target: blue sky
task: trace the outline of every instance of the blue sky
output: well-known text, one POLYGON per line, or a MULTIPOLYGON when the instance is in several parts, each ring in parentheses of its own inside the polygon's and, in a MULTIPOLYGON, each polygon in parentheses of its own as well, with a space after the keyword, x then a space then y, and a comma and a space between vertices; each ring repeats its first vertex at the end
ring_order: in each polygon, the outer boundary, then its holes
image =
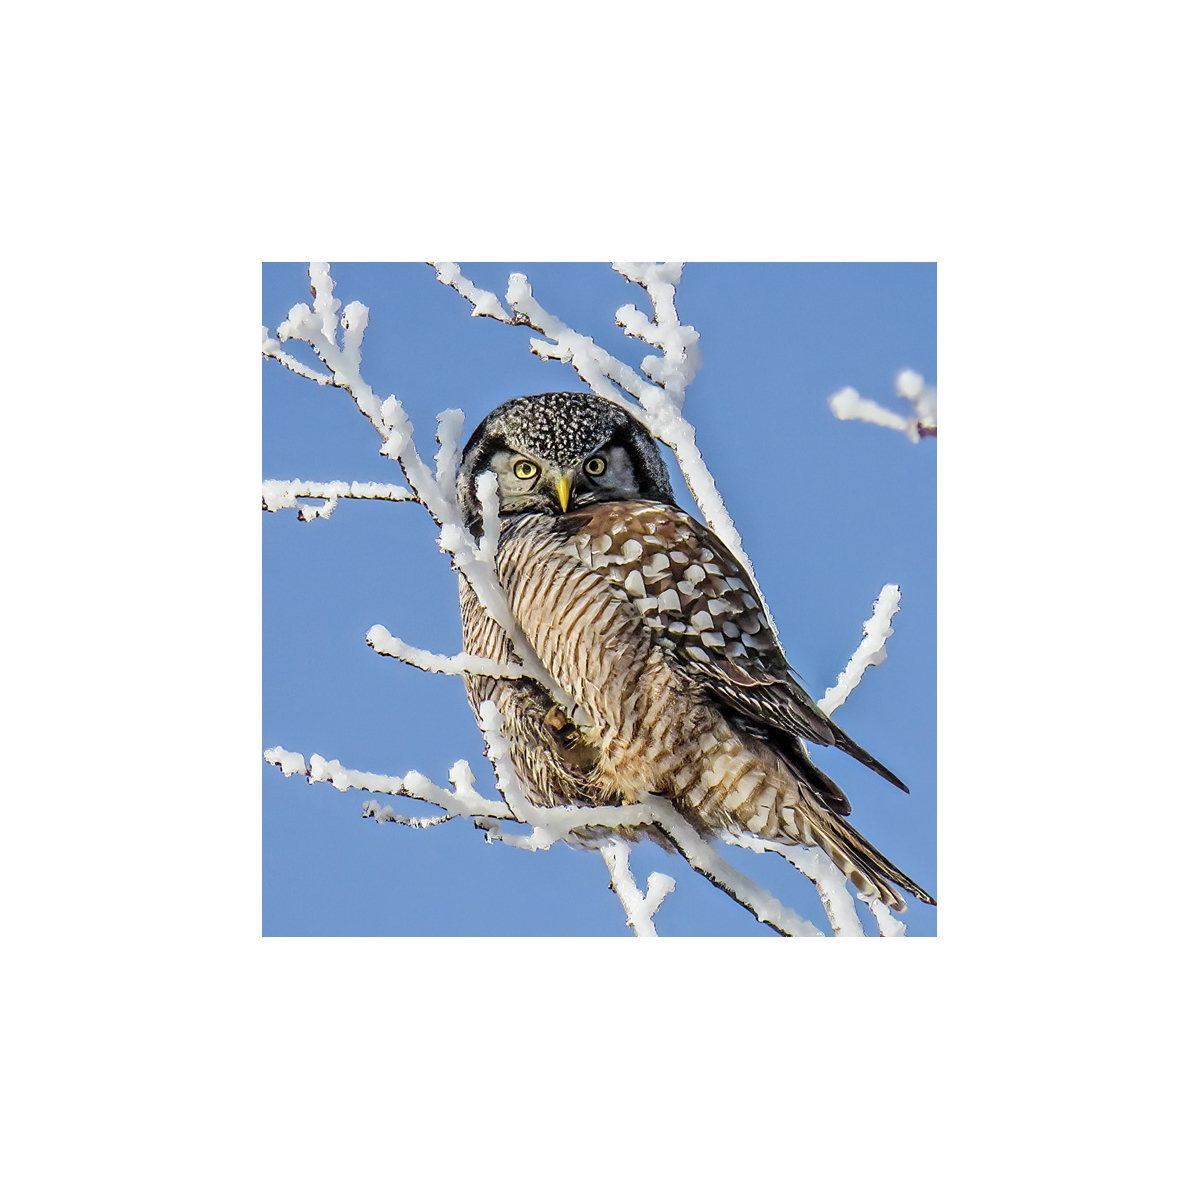
MULTIPOLYGON (((870 670, 835 719, 912 788, 907 797, 837 751, 815 752, 851 798, 854 824, 888 856, 936 895, 936 674, 935 439, 912 445, 899 432, 833 418, 826 400, 844 385, 907 414, 893 392, 896 372, 908 366, 936 383, 936 274, 934 264, 692 264, 686 265, 676 298, 680 318, 699 329, 704 364, 689 390, 685 412, 756 568, 793 665, 818 697, 846 664, 882 584, 898 583, 904 596, 884 666, 870 670)), ((364 633, 377 621, 412 644, 449 654, 461 648, 453 572, 434 544, 435 527, 419 506, 345 500, 329 521, 298 522, 293 510, 263 515, 263 744, 338 759, 348 767, 391 774, 417 769, 441 784, 455 759, 468 758, 485 793, 495 789, 459 679, 430 676, 369 650, 364 633)), ((263 765, 263 932, 267 935, 630 935, 600 856, 560 846, 537 854, 485 843, 481 833, 460 819, 423 831, 365 821, 358 815, 364 795, 288 778, 263 765)), ((369 306, 362 373, 381 397, 394 392, 412 417, 422 454, 432 459, 435 414, 448 406, 464 408, 468 433, 496 403, 531 391, 584 390, 573 369, 529 354, 528 331, 469 317, 469 306, 424 264, 332 264, 337 297, 369 306)), ((275 362, 263 362, 263 478, 400 482, 396 466, 378 455, 378 438, 346 393, 299 378, 275 362)), ((463 264, 473 282, 503 295, 509 271, 522 270, 542 306, 635 365, 646 350, 613 325, 616 307, 644 296, 604 264, 463 264)), ((677 884, 655 918, 660 935, 777 936, 671 855, 639 844, 631 862, 641 884, 652 869, 671 873, 677 884)), ((812 885, 780 859, 727 849, 728 858, 824 929, 825 922, 812 885)), ((273 330, 294 303, 310 300, 305 264, 265 264, 262 323, 273 330)), ((936 912, 914 901, 905 917, 910 936, 934 934, 936 912)))

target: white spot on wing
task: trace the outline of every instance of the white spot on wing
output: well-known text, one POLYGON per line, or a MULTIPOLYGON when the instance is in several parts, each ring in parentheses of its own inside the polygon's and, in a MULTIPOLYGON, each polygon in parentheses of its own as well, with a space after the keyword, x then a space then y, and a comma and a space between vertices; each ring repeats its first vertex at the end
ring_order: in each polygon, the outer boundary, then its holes
POLYGON ((631 596, 642 598, 646 598, 646 592, 642 575, 639 571, 633 570, 625 577, 624 584, 625 589, 631 596))

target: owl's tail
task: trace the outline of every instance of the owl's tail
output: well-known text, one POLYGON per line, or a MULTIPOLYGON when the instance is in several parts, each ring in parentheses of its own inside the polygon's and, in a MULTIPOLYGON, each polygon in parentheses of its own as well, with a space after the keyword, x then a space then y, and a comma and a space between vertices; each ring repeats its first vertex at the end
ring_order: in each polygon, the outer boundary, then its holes
MULTIPOLYGON (((850 805, 842 789, 815 765, 801 743, 797 742, 781 754, 800 795, 782 798, 777 813, 779 831, 806 844, 819 846, 862 893, 878 898, 898 912, 905 911, 906 903, 895 889, 899 887, 932 906, 937 903, 932 897, 884 856, 844 819, 850 812, 850 805)), ((777 753, 786 749, 776 745, 777 753)))
POLYGON ((898 913, 906 910, 906 902, 896 889, 902 889, 927 904, 936 905, 936 900, 882 854, 841 816, 821 806, 806 804, 799 823, 801 840, 819 846, 856 888, 865 895, 877 897, 898 913))

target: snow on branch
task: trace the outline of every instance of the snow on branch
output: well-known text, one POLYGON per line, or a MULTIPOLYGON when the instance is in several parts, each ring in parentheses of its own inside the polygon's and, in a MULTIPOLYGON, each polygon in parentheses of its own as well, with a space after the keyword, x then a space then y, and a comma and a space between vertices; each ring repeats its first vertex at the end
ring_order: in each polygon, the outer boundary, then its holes
POLYGON ((828 717, 842 704, 861 680, 867 667, 881 665, 886 659, 886 640, 893 632, 891 621, 899 609, 901 597, 900 589, 895 584, 887 584, 873 604, 873 615, 863 625, 863 638, 846 667, 839 674, 836 684, 828 689, 816 704, 828 717))
POLYGON ((712 842, 701 836, 665 797, 645 795, 640 802, 652 812, 654 821, 694 869, 748 910, 760 921, 786 936, 824 937, 816 927, 784 905, 759 884, 735 868, 723 858, 712 842))
POLYGON ((647 891, 643 894, 639 889, 629 864, 629 845, 615 837, 599 849, 610 874, 611 887, 621 902, 627 916, 626 924, 639 936, 658 937, 652 918, 667 894, 674 890, 675 880, 670 876, 657 872, 651 873, 647 881, 647 891))
POLYGON ((308 481, 266 480, 262 481, 262 507, 264 511, 276 512, 282 509, 296 508, 300 499, 324 499, 325 503, 319 507, 311 505, 299 505, 298 519, 309 522, 316 518, 328 518, 337 506, 338 500, 344 498, 382 500, 396 502, 412 501, 417 498, 407 489, 398 485, 372 482, 367 483, 334 481, 323 483, 308 481))
POLYGON ((900 372, 896 381, 896 394, 910 400, 914 406, 913 414, 907 417, 884 407, 872 400, 862 397, 853 387, 846 387, 830 398, 829 405, 832 412, 839 420, 858 420, 902 431, 914 444, 924 437, 937 435, 937 405, 936 388, 926 384, 922 376, 914 371, 907 369, 900 372))
MULTIPOLYGON (((387 776, 344 768, 337 760, 326 760, 319 755, 312 755, 306 765, 303 755, 277 746, 263 752, 265 761, 279 767, 284 775, 305 774, 310 783, 329 782, 339 791, 357 790, 422 800, 445 809, 448 817, 463 816, 489 818, 511 817, 512 813, 504 802, 485 799, 475 790, 473 774, 464 759, 457 762, 448 774, 455 791, 448 791, 417 772, 410 772, 403 777, 387 776)), ((393 820, 407 824, 426 825, 433 823, 420 818, 401 818, 385 810, 374 810, 369 813, 364 805, 364 815, 374 815, 380 820, 393 820)))
MULTIPOLYGON (((279 767, 285 776, 304 774, 310 783, 329 782, 339 791, 356 790, 420 800, 445 809, 444 815, 433 817, 405 816, 371 799, 363 803, 363 817, 425 829, 455 817, 472 817, 490 840, 532 851, 547 849, 559 841, 590 847, 596 831, 656 824, 680 850, 689 864, 772 928, 788 936, 823 936, 818 930, 732 866, 661 797, 647 797, 635 804, 587 807, 574 805, 538 808, 525 801, 507 755, 507 744, 498 732, 499 720, 495 707, 488 701, 480 715, 503 800, 490 800, 476 792, 474 776, 465 760, 457 762, 448 774, 455 790, 444 789, 416 771, 399 778, 344 768, 340 762, 312 755, 306 764, 304 756, 277 746, 264 752, 264 760, 279 767), (506 832, 503 822, 517 822, 530 826, 530 833, 506 832)), ((671 876, 652 872, 644 895, 638 890, 628 867, 628 847, 618 838, 608 838, 600 849, 634 933, 654 936, 651 918, 675 884, 671 876), (613 846, 625 846, 623 856, 613 846)))
MULTIPOLYGON (((478 543, 469 533, 457 499, 456 478, 465 415, 459 410, 446 410, 437 418, 438 449, 432 471, 415 447, 413 426, 401 403, 392 395, 382 402, 361 376, 361 349, 370 311, 356 300, 346 305, 339 323, 337 313, 342 303, 336 299, 329 264, 315 261, 309 268, 313 305, 296 304, 278 328, 278 341, 270 338, 264 327, 263 352, 297 373, 347 390, 383 440, 381 454, 396 461, 412 489, 412 496, 428 511, 440 529, 438 544, 474 591, 484 609, 508 635, 526 675, 541 682, 559 702, 566 698, 540 663, 514 619, 495 573, 495 550, 499 527, 495 477, 485 477, 480 494, 486 531, 478 543), (294 339, 309 346, 329 370, 330 376, 319 378, 281 350, 281 343, 294 339)), ((329 516, 331 497, 322 511, 314 509, 311 516, 329 516)))
POLYGON ((859 892, 858 898, 866 903, 878 923, 880 937, 903 937, 906 933, 906 926, 885 903, 876 897, 868 897, 859 892))
POLYGON ((462 676, 473 675, 513 679, 527 677, 527 670, 521 664, 503 663, 464 652, 451 656, 441 655, 413 647, 395 637, 382 625, 376 624, 367 632, 367 642, 378 654, 396 658, 427 672, 462 676))
POLYGON ((430 263, 435 268, 439 282, 449 286, 458 292, 473 305, 472 316, 488 316, 505 323, 512 323, 512 317, 504 308, 498 297, 494 293, 478 288, 465 277, 456 263, 430 263))

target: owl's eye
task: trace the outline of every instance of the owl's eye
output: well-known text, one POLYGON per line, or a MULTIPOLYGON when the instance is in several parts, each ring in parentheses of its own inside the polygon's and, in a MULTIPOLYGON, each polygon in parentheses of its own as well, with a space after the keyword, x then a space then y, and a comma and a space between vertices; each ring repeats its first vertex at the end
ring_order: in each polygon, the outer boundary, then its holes
POLYGON ((584 465, 584 471, 588 474, 594 476, 602 475, 606 470, 607 464, 605 458, 598 456, 594 456, 586 461, 584 465))
POLYGON ((539 473, 539 469, 536 464, 528 460, 518 460, 513 465, 513 472, 518 479, 525 480, 533 479, 539 473))

